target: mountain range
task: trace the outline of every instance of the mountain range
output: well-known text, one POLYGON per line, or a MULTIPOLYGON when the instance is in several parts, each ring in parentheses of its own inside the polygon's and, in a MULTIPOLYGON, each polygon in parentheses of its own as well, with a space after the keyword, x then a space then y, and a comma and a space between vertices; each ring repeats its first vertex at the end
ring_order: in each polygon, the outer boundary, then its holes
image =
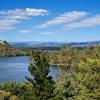
POLYGON ((11 46, 20 47, 59 47, 67 45, 75 47, 88 47, 100 45, 100 41, 96 41, 84 42, 54 42, 56 41, 52 42, 48 42, 34 41, 29 41, 27 42, 9 42, 9 44, 13 45, 11 46))

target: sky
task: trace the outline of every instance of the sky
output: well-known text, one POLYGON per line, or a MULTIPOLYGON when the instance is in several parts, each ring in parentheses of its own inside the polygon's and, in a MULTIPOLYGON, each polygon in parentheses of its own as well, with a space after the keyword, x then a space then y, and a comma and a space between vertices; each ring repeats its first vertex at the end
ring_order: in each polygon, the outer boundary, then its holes
POLYGON ((68 42, 77 42, 92 41, 96 41, 100 40, 100 0, 0 0, 0 40, 5 40, 9 42, 15 42, 34 41, 42 41, 49 42, 47 41, 68 42))

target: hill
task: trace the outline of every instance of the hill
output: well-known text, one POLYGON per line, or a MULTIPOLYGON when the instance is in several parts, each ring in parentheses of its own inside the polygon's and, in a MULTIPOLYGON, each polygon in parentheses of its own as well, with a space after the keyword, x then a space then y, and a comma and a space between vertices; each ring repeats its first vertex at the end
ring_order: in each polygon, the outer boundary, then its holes
POLYGON ((8 42, 4 41, 0 41, 0 56, 17 56, 24 55, 24 52, 21 50, 15 47, 10 45, 8 42))

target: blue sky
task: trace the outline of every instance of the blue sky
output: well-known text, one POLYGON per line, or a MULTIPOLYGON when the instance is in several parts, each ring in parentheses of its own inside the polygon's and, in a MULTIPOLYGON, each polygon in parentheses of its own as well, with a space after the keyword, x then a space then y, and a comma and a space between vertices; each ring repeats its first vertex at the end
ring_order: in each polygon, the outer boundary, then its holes
POLYGON ((11 41, 15 42, 26 41, 59 41, 74 42, 93 41, 100 40, 100 0, 1 0, 0 3, 0 40, 5 40, 11 42, 11 41))

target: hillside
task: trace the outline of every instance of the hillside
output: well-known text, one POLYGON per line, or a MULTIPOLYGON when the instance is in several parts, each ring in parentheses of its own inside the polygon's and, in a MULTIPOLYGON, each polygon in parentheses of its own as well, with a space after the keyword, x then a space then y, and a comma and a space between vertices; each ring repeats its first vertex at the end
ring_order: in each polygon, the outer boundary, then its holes
POLYGON ((24 52, 17 48, 12 46, 8 43, 5 41, 0 41, 0 56, 15 56, 24 55, 24 52))

